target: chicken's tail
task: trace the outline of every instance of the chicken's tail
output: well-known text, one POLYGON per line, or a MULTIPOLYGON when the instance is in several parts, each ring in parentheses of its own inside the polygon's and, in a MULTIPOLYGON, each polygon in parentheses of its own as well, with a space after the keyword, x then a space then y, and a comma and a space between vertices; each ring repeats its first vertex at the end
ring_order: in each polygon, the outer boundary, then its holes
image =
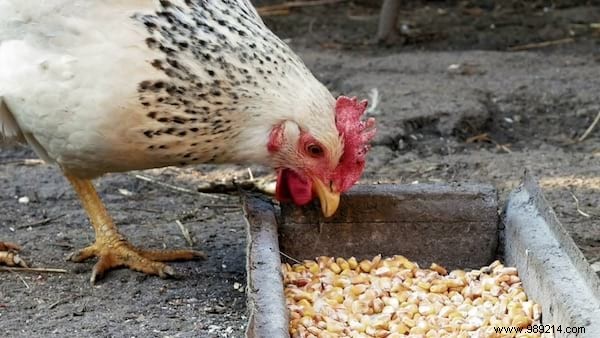
POLYGON ((25 138, 17 122, 6 104, 0 94, 0 144, 6 144, 20 142, 26 142, 25 138))

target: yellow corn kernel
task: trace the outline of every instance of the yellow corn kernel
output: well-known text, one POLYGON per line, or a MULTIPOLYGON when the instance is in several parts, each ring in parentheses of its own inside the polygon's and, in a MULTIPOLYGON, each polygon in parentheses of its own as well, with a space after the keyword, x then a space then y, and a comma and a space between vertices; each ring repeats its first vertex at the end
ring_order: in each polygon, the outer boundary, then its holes
POLYGON ((426 291, 429 291, 430 287, 431 289, 431 284, 427 282, 419 282, 418 281, 417 286, 426 291))
POLYGON ((305 264, 310 272, 314 275, 318 275, 320 272, 320 268, 318 264, 315 262, 313 261, 309 261, 306 263, 305 264))
POLYGON ((351 283, 354 284, 370 284, 370 279, 368 275, 362 273, 358 275, 351 278, 351 283))
POLYGON ((436 271, 438 274, 444 276, 448 274, 447 270, 443 267, 435 263, 432 263, 430 267, 430 270, 436 271))
POLYGON ((303 307, 308 307, 312 306, 311 302, 307 299, 303 298, 304 299, 300 299, 296 304, 303 307))
POLYGON ((429 290, 430 291, 436 293, 443 293, 447 292, 448 288, 447 285, 443 284, 435 284, 437 285, 432 285, 429 290))
POLYGON ((512 320, 511 325, 517 327, 523 328, 526 327, 531 324, 531 320, 525 316, 523 315, 518 315, 520 316, 515 316, 512 320))
POLYGON ((343 258, 338 258, 336 259, 336 263, 342 270, 349 269, 350 269, 350 265, 349 265, 348 261, 343 258))
MULTIPOLYGON (((515 269, 503 266, 500 262, 494 262, 489 266, 467 272, 460 270, 448 271, 434 263, 427 269, 420 269, 417 264, 400 255, 384 259, 379 256, 359 262, 353 257, 346 259, 321 256, 314 261, 305 261, 301 264, 281 264, 286 300, 289 311, 290 323, 289 330, 291 337, 322 338, 345 336, 354 338, 377 337, 397 338, 407 334, 428 338, 445 337, 468 337, 468 332, 477 332, 487 337, 495 337, 493 327, 517 326, 522 328, 533 323, 539 323, 541 316, 541 307, 528 299, 515 269)), ((540 337, 536 335, 520 334, 516 337, 540 337)))
POLYGON ((343 327, 341 323, 328 319, 326 321, 326 329, 328 332, 337 333, 342 332, 344 328, 343 327))
POLYGON ((372 266, 371 262, 367 260, 364 260, 359 263, 359 268, 360 266, 361 271, 368 273, 371 271, 372 267, 372 266))
POLYGON ((380 264, 382 259, 382 255, 380 254, 376 256, 371 260, 372 267, 373 266, 375 268, 379 267, 380 264))
POLYGON ((349 287, 350 289, 349 288, 350 293, 354 296, 357 296, 365 292, 365 291, 368 287, 367 285, 363 284, 357 284, 349 287))
POLYGON ((352 257, 347 260, 350 269, 354 270, 358 267, 358 263, 355 257, 352 257))
POLYGON ((376 313, 381 313, 385 305, 383 301, 379 298, 375 298, 372 302, 373 312, 376 313))
POLYGON ((343 270, 341 268, 338 264, 334 262, 333 262, 329 265, 329 269, 335 273, 338 274, 343 270))
POLYGON ((402 320, 402 323, 408 327, 409 329, 415 327, 416 325, 415 319, 414 321, 413 319, 406 317, 405 316, 402 320))

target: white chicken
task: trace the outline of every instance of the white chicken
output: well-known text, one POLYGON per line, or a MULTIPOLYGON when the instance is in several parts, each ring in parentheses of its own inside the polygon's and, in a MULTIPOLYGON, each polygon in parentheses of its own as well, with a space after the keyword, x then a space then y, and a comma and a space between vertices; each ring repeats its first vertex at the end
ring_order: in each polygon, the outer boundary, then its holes
MULTIPOLYGON (((152 251, 137 249, 120 234, 91 183, 91 179, 105 173, 196 163, 255 163, 272 166, 278 173, 276 198, 302 205, 318 197, 324 214, 329 217, 338 207, 340 193, 350 188, 362 174, 369 141, 375 133, 374 120, 360 121, 367 103, 344 97, 335 99, 290 49, 265 26, 250 3, 245 0, 52 0, 42 1, 0 0, 0 141, 28 143, 42 159, 57 164, 75 189, 95 229, 96 243, 73 254, 71 260, 78 262, 94 257, 99 258, 91 277, 92 282, 109 269, 122 266, 163 277, 174 273, 163 261, 199 258, 205 254, 192 250, 152 251)), ((5 253, 4 263, 15 264, 14 257, 5 253)), ((15 250, 15 246, 0 242, 0 248, 15 250)))

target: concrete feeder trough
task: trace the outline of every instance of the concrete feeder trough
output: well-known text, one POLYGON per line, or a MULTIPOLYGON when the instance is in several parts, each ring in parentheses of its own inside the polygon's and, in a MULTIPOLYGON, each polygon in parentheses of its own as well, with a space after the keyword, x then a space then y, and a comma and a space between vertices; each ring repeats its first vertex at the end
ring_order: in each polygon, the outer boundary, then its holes
POLYGON ((401 254, 425 267, 435 262, 449 269, 480 268, 499 258, 508 266, 516 266, 529 298, 542 305, 542 324, 562 327, 562 333, 555 332, 554 337, 600 337, 600 281, 552 211, 535 180, 526 174, 523 183, 511 193, 503 212, 499 214, 496 190, 488 185, 457 184, 377 185, 359 185, 343 196, 337 214, 329 219, 323 219, 317 205, 300 208, 283 204, 280 211, 270 203, 258 197, 245 198, 244 207, 248 224, 248 244, 247 259, 249 320, 247 338, 288 338, 288 313, 285 303, 280 252, 300 260, 322 256, 347 257, 354 256, 358 259, 369 259, 378 254, 385 256, 401 254), (567 335, 565 327, 585 327, 585 332, 567 335))

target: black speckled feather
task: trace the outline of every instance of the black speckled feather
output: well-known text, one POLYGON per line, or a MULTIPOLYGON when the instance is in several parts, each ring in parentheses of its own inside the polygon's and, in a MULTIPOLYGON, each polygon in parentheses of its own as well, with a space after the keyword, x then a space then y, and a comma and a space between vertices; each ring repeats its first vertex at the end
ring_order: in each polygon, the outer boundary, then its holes
MULTIPOLYGON (((152 66, 164 73, 169 80, 144 81, 139 84, 140 103, 147 112, 147 118, 160 122, 161 127, 140 131, 154 143, 148 146, 149 150, 159 151, 168 149, 173 140, 173 136, 192 140, 199 135, 210 135, 219 140, 235 139, 244 125, 242 121, 248 118, 247 114, 256 113, 255 100, 266 95, 279 95, 274 89, 280 87, 288 74, 305 77, 310 76, 303 64, 288 47, 265 26, 252 8, 248 8, 235 1, 222 0, 173 2, 162 0, 155 14, 137 15, 133 18, 144 24, 149 35, 145 42, 148 48, 159 51, 163 57, 149 61, 152 66), (161 140, 165 140, 166 144, 161 144, 161 140)), ((188 149, 179 150, 182 164, 198 161, 205 153, 215 153, 208 161, 225 161, 228 155, 226 149, 221 149, 213 142, 200 145, 191 143, 188 149)))
POLYGON ((9 130, 1 135, 24 135, 40 156, 60 164, 64 170, 87 178, 109 172, 206 162, 227 163, 258 163, 276 166, 266 147, 270 131, 278 124, 288 121, 326 143, 339 145, 339 135, 334 122, 334 99, 329 92, 310 72, 288 46, 268 29, 247 0, 108 0, 100 1, 78 0, 48 0, 40 3, 15 0, 0 0, 0 61, 8 72, 0 72, 0 96, 7 109, 0 117, 0 127, 9 130), (5 115, 19 122, 8 129, 9 124, 5 115))

